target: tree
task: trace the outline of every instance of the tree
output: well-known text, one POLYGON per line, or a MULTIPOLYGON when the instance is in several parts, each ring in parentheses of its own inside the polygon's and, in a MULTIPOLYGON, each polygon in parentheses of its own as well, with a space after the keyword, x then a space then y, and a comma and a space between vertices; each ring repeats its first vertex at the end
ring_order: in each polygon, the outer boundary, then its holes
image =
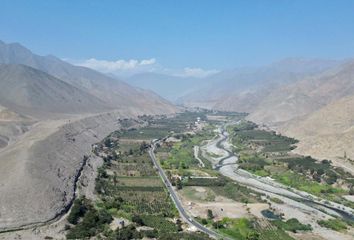
POLYGON ((182 189, 183 185, 182 187, 182 182, 180 178, 177 178, 176 183, 177 188, 178 190, 182 189))
POLYGON ((78 220, 82 217, 84 216, 88 209, 87 208, 84 202, 86 200, 84 199, 76 199, 74 202, 73 206, 67 219, 68 219, 68 222, 72 224, 77 224, 78 220))
POLYGON ((207 215, 209 220, 210 218, 210 220, 214 218, 214 217, 213 213, 211 209, 207 209, 207 215))
POLYGON ((260 237, 259 233, 255 232, 249 232, 246 238, 246 240, 256 240, 260 239, 260 237))
POLYGON ((354 195, 354 188, 353 184, 350 188, 349 193, 350 195, 354 195))
POLYGON ((115 186, 118 182, 118 179, 117 174, 118 173, 114 172, 113 181, 115 186))
POLYGON ((133 215, 132 220, 134 222, 138 224, 139 225, 143 226, 144 224, 143 220, 140 216, 136 215, 133 215))
POLYGON ((180 219, 177 219, 176 223, 177 225, 177 229, 178 231, 182 231, 183 230, 182 227, 182 223, 180 219))
POLYGON ((110 138, 106 138, 104 141, 105 148, 106 147, 108 147, 106 148, 111 147, 111 142, 110 138))

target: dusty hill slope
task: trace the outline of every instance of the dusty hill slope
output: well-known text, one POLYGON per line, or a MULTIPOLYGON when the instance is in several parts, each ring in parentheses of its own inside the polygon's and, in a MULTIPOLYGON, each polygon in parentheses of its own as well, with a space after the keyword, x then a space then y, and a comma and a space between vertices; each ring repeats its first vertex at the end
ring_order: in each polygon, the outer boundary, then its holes
POLYGON ((0 199, 1 205, 0 230, 11 229, 30 224, 45 222, 59 215, 73 199, 75 179, 83 162, 84 155, 90 156, 92 144, 98 142, 113 131, 120 128, 117 118, 124 118, 135 117, 139 114, 163 114, 158 109, 154 112, 141 110, 137 112, 127 110, 122 112, 112 112, 89 116, 77 116, 77 118, 41 121, 32 125, 29 130, 20 136, 15 143, 11 144, 0 150, 0 199))
POLYGON ((291 121, 280 127, 280 130, 287 135, 302 139, 297 150, 298 152, 310 154, 319 158, 342 159, 346 153, 348 158, 354 159, 353 139, 354 135, 354 95, 352 96, 346 97, 327 105, 319 110, 305 116, 300 119, 291 121))
POLYGON ((352 149, 354 136, 354 62, 348 62, 317 75, 276 89, 267 96, 266 96, 249 117, 250 120, 260 123, 264 123, 272 125, 284 134, 294 137, 300 140, 299 147, 296 149, 299 153, 312 155, 319 158, 328 158, 335 161, 339 164, 354 172, 354 165, 344 159, 344 151, 349 158, 354 158, 354 153, 352 149))
POLYGON ((33 67, 47 73, 80 89, 81 90, 93 95, 103 101, 109 106, 115 108, 125 108, 126 106, 135 107, 153 108, 158 104, 162 107, 166 108, 167 111, 174 111, 172 105, 168 103, 161 98, 154 95, 145 94, 141 96, 138 90, 119 80, 111 78, 105 75, 88 68, 75 66, 59 59, 54 56, 40 56, 33 53, 28 49, 17 43, 6 44, 6 43, 0 41, 0 63, 13 64, 21 64, 33 67))
POLYGON ((4 106, 10 109, 25 113, 41 112, 42 113, 75 113, 107 111, 109 109, 105 103, 99 99, 63 81, 38 70, 24 65, 16 65, 0 64, 0 103, 4 106))
POLYGON ((199 89, 188 94, 178 100, 188 106, 202 106, 210 108, 225 110, 236 111, 253 112, 256 107, 260 104, 263 99, 277 87, 295 82, 304 78, 304 77, 314 75, 326 69, 336 66, 339 62, 330 60, 306 59, 286 59, 267 66, 255 68, 243 68, 230 71, 224 71, 205 79, 208 83, 199 89))
POLYGON ((145 114, 151 115, 175 113, 177 109, 168 102, 155 94, 146 90, 138 89, 89 69, 73 66, 54 57, 43 57, 33 54, 19 44, 5 44, 0 41, 0 198, 0 230, 7 230, 36 223, 45 222, 55 217, 63 211, 73 199, 75 179, 83 162, 84 155, 90 155, 92 144, 98 142, 111 132, 120 128, 118 118, 136 117, 145 114))
POLYGON ((309 77, 297 82, 283 86, 274 90, 264 98, 250 116, 250 119, 258 122, 273 123, 288 121, 294 118, 308 114, 326 105, 343 97, 353 95, 354 93, 354 62, 349 62, 329 70, 312 77, 309 77))

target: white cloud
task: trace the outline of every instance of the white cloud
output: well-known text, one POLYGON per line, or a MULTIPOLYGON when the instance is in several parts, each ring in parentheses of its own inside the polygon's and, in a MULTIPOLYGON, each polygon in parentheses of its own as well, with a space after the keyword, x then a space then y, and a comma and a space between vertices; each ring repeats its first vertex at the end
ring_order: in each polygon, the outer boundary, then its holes
POLYGON ((156 63, 156 59, 154 58, 150 58, 152 59, 143 60, 139 63, 142 65, 151 65, 156 63))
POLYGON ((110 73, 114 74, 118 76, 129 76, 138 73, 146 72, 150 72, 161 73, 175 76, 186 77, 192 77, 201 78, 220 72, 217 70, 210 70, 199 68, 186 67, 182 69, 173 69, 162 66, 157 62, 155 58, 145 59, 140 60, 132 59, 129 60, 119 59, 115 61, 100 60, 93 58, 83 60, 73 60, 65 59, 75 65, 87 67, 104 73, 110 73))
POLYGON ((94 59, 96 58, 92 58, 79 62, 77 62, 76 65, 82 66, 90 68, 106 73, 113 73, 121 71, 134 71, 138 69, 139 68, 146 66, 153 65, 157 62, 155 58, 140 60, 131 59, 129 60, 122 60, 122 59, 114 61, 100 60, 94 59))
POLYGON ((183 69, 182 73, 180 73, 181 76, 190 77, 196 77, 200 78, 208 76, 220 72, 217 70, 207 70, 200 68, 191 68, 187 67, 183 69))

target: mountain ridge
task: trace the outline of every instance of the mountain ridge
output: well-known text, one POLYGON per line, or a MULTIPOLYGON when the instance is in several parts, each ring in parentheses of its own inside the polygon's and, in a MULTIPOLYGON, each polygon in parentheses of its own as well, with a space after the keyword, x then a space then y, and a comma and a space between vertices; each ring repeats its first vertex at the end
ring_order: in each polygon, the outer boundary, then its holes
POLYGON ((0 45, 0 63, 21 64, 29 66, 47 73, 78 88, 83 91, 87 92, 107 103, 110 108, 123 108, 128 105, 132 107, 142 108, 150 108, 157 104, 160 99, 161 101, 161 106, 166 108, 167 112, 171 112, 175 111, 174 107, 161 98, 155 95, 149 96, 147 95, 138 97, 139 95, 139 91, 120 80, 111 78, 106 75, 85 67, 77 66, 72 65, 52 55, 44 56, 40 56, 33 53, 29 50, 18 43, 13 43, 7 44, 3 42, 0 45), (151 97, 154 102, 149 102, 151 97))

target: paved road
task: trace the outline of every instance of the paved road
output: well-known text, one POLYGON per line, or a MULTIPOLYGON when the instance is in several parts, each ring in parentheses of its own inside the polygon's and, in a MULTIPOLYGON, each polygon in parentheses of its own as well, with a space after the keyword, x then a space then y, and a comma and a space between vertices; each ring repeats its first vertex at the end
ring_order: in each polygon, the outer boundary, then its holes
POLYGON ((190 216, 188 214, 184 209, 171 183, 163 170, 157 161, 154 153, 155 147, 156 142, 155 141, 149 151, 150 158, 151 158, 155 166, 158 170, 159 174, 163 180, 164 183, 169 192, 169 193, 179 212, 183 219, 189 224, 195 227, 202 232, 206 233, 207 234, 212 237, 217 238, 230 239, 224 237, 217 233, 207 228, 198 222, 196 221, 190 216))

